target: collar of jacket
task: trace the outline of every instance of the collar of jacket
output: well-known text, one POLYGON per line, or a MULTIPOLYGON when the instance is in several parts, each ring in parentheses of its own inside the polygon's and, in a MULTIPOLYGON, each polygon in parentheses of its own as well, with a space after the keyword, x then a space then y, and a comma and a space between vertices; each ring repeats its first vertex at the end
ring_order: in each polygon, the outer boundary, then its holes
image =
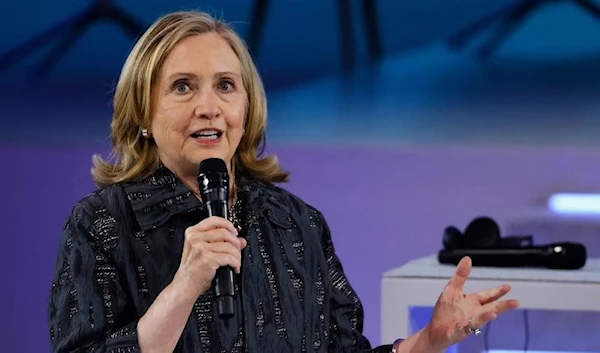
MULTIPOLYGON (((124 183, 123 188, 141 230, 146 231, 160 227, 167 223, 173 216, 203 211, 203 204, 168 168, 161 166, 148 177, 137 181, 124 183)), ((275 223, 280 223, 279 219, 274 219, 270 208, 275 206, 289 215, 290 211, 289 205, 281 200, 281 194, 274 191, 276 187, 257 180, 241 172, 236 174, 236 184, 238 188, 236 197, 242 197, 247 209, 258 211, 275 223)))

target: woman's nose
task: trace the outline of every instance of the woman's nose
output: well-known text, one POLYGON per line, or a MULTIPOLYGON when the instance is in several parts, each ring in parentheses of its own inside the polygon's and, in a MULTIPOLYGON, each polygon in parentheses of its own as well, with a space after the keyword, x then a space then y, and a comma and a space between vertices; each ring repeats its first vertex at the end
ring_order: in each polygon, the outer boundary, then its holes
POLYGON ((218 117, 221 113, 219 105, 218 98, 216 94, 213 90, 207 89, 200 92, 198 99, 198 103, 196 107, 195 114, 196 116, 211 119, 218 117))

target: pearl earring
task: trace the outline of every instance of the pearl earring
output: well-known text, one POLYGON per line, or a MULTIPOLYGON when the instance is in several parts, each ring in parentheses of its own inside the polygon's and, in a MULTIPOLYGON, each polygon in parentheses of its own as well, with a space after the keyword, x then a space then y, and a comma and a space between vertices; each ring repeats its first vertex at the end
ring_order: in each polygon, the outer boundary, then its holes
POLYGON ((141 133, 143 137, 147 138, 149 134, 148 131, 148 129, 142 129, 141 133))

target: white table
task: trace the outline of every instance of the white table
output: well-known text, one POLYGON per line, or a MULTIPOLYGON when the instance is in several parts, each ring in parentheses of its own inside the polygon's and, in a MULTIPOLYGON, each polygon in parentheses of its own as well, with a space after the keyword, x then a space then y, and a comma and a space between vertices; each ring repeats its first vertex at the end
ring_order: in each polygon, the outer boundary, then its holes
MULTIPOLYGON (((512 287, 509 297, 520 300, 521 308, 526 309, 590 311, 600 311, 600 259, 588 259, 586 266, 578 271, 519 268, 501 268, 473 267, 471 274, 465 286, 465 292, 474 292, 508 282, 512 287)), ((405 337, 411 334, 410 323, 410 306, 432 307, 449 279, 454 274, 455 266, 438 264, 436 254, 411 261, 403 266, 384 273, 382 281, 381 325, 381 342, 392 342, 404 333, 405 337)))

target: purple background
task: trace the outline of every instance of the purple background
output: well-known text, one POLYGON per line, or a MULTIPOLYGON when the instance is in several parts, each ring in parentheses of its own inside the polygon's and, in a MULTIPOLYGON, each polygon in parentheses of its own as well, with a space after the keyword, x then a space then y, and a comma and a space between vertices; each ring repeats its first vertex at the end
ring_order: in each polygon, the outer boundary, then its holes
MULTIPOLYGON (((526 209, 524 205, 536 206, 536 198, 568 185, 585 186, 586 190, 600 190, 600 181, 590 176, 599 171, 591 162, 596 158, 593 152, 488 148, 484 149, 454 148, 442 150, 433 148, 371 149, 296 147, 274 147, 282 162, 293 172, 293 180, 288 188, 322 210, 330 223, 335 244, 349 276, 364 302, 366 313, 366 333, 374 343, 379 343, 380 294, 379 285, 382 272, 401 265, 408 260, 433 253, 439 249, 442 229, 449 223, 462 227, 476 214, 490 214, 502 224, 526 209), (520 176, 509 181, 506 170, 521 170, 520 176), (564 170, 580 170, 579 174, 569 176, 564 170), (538 175, 551 175, 555 177, 541 180, 538 175), (375 190, 373 180, 379 181, 375 190)), ((8 197, 4 204, 10 207, 2 213, 11 215, 3 220, 6 255, 0 275, 9 291, 3 290, 0 299, 4 304, 2 339, 7 352, 37 352, 46 350, 45 301, 53 268, 62 223, 74 202, 93 189, 89 176, 90 155, 106 148, 53 149, 3 146, 0 150, 3 156, 8 197)), ((532 329, 531 349, 599 349, 600 342, 594 335, 600 322, 597 314, 540 312, 529 315, 532 329), (575 329, 582 339, 567 340, 564 333, 566 324, 575 329)), ((500 318, 489 336, 494 347, 520 348, 522 339, 507 341, 502 338, 508 336, 522 337, 523 321, 521 314, 500 318)), ((586 243, 597 257, 600 252, 600 235, 586 243)), ((428 313, 421 311, 416 322, 424 322, 428 313)), ((535 241, 544 242, 544 235, 538 235, 535 241)))
MULTIPOLYGON (((335 2, 306 0, 301 2, 274 2, 265 32, 265 42, 257 61, 266 82, 270 107, 268 134, 269 148, 293 174, 288 188, 325 213, 339 254, 366 308, 365 332, 374 344, 380 343, 380 280, 383 272, 440 249, 442 229, 450 223, 462 228, 474 217, 484 213, 495 218, 505 230, 514 226, 515 219, 526 217, 534 210, 544 213, 544 200, 550 193, 565 191, 600 192, 600 138, 600 28, 597 20, 567 2, 547 7, 528 18, 488 64, 473 60, 470 52, 449 52, 445 40, 447 35, 509 1, 378 1, 386 56, 372 69, 364 67, 364 40, 358 20, 355 44, 360 67, 347 76, 340 75, 340 59, 335 2)), ((0 340, 3 353, 49 353, 46 319, 46 301, 62 224, 74 203, 93 189, 89 172, 92 153, 108 151, 111 89, 131 42, 111 24, 100 23, 92 27, 44 80, 28 76, 37 54, 0 73, 0 181, 6 196, 0 214, 2 245, 0 260, 0 340)), ((530 312, 531 349, 600 351, 600 313, 530 312)), ((87 0, 48 2, 30 0, 0 5, 0 40, 0 54, 55 22, 85 7, 87 0)), ((246 1, 188 1, 129 1, 122 4, 147 24, 164 11, 182 8, 210 9, 237 24, 244 35, 250 7, 246 1)), ((524 332, 521 311, 498 319, 490 333, 491 348, 521 348, 524 332)), ((583 231, 576 234, 541 228, 534 235, 537 243, 575 237, 584 241, 594 256, 600 256, 600 220, 594 217, 583 231)), ((470 339, 461 346, 461 352, 480 352, 481 337, 470 339)), ((416 310, 415 325, 426 323, 429 310, 416 310)), ((360 20, 360 6, 353 5, 354 18, 360 20)))

